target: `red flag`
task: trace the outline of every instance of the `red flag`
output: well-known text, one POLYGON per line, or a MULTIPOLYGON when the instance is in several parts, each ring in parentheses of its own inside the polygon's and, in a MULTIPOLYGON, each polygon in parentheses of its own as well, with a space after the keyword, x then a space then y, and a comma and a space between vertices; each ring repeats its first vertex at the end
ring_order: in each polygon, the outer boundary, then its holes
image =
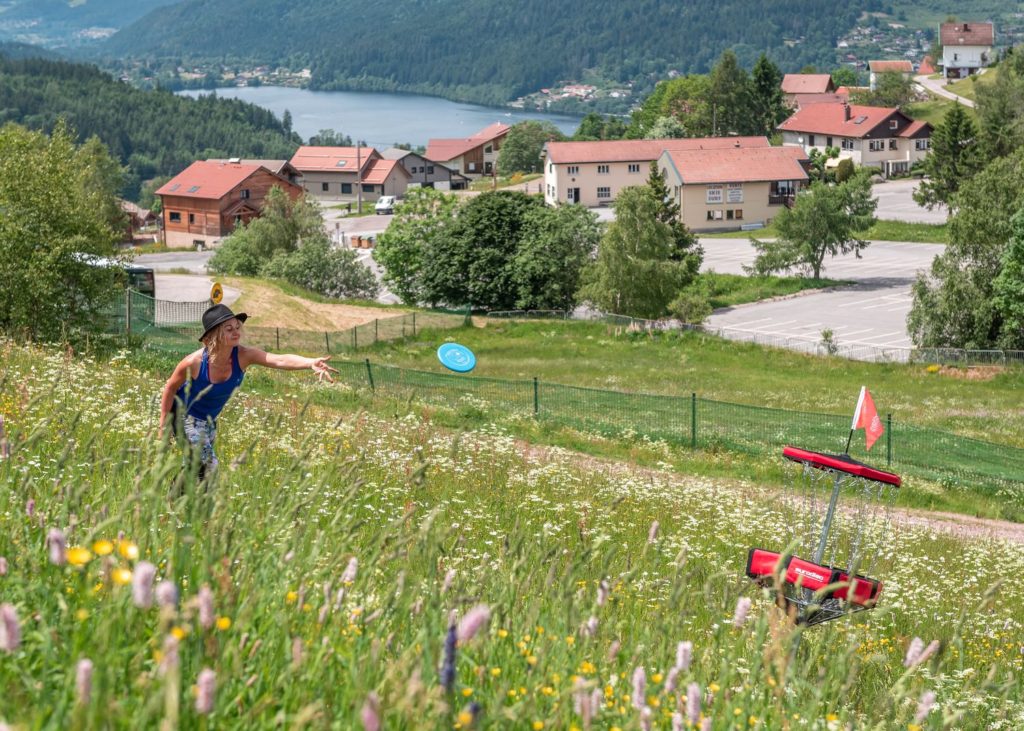
POLYGON ((866 387, 862 387, 851 427, 851 431, 860 428, 865 428, 866 449, 870 450, 873 445, 884 432, 884 426, 879 417, 871 396, 866 387))

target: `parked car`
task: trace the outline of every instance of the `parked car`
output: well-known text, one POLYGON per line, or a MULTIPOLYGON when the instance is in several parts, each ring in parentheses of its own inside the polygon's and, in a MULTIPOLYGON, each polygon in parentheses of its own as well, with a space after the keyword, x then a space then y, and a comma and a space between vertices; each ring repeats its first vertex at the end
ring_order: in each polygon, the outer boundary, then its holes
POLYGON ((386 195, 380 197, 375 204, 375 212, 378 214, 392 214, 396 200, 395 196, 386 195))

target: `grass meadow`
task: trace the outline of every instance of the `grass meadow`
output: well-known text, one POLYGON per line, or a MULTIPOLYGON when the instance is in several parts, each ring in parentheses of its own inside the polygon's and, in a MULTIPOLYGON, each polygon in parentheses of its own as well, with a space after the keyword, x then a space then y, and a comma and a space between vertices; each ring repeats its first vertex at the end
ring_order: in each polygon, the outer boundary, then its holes
POLYGON ((209 483, 197 484, 175 448, 154 438, 159 377, 130 352, 103 359, 1 343, 0 404, 8 443, 0 447, 0 721, 11 728, 636 729, 1012 729, 1024 726, 1024 584, 1024 546, 990 539, 961 540, 908 524, 875 535, 881 547, 874 574, 886 581, 881 605, 873 611, 804 631, 794 628, 774 606, 773 597, 742 577, 748 547, 785 548, 793 516, 776 491, 755 481, 693 476, 528 446, 495 423, 458 431, 441 427, 429 414, 398 405, 376 411, 311 403, 327 389, 298 373, 248 383, 224 412, 217 443, 223 467, 209 483))

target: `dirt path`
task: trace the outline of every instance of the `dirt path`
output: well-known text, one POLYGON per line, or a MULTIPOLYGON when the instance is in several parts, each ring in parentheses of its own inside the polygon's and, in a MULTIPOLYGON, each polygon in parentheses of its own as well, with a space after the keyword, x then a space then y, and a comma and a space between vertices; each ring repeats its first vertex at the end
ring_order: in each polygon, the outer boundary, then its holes
MULTIPOLYGON (((1016 543, 1024 543, 1024 524, 945 512, 898 507, 892 507, 892 520, 896 527, 905 526, 923 527, 931 530, 967 540, 992 539, 1004 540, 1016 543)), ((684 479, 679 474, 610 459, 564 450, 558 450, 560 455, 571 454, 571 461, 582 467, 610 475, 642 474, 667 478, 671 481, 684 479)), ((519 441, 522 454, 535 458, 553 458, 552 448, 519 441)), ((738 481, 727 478, 711 478, 725 485, 740 487, 738 481)))
POLYGON ((257 327, 278 327, 296 330, 325 331, 336 331, 371 322, 376 319, 384 319, 405 314, 404 310, 332 303, 318 303, 285 293, 276 287, 251 280, 240 281, 229 278, 224 280, 225 284, 241 290, 241 295, 231 306, 236 311, 245 311, 249 316, 248 324, 257 327))

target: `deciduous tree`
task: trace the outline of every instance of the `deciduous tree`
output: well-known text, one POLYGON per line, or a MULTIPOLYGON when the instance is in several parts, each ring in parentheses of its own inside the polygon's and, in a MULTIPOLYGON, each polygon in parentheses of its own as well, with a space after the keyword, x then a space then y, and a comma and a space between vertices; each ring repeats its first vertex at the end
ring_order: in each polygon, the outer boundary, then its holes
POLYGON ((605 311, 645 318, 658 318, 665 315, 669 304, 691 279, 688 264, 670 259, 675 246, 673 228, 658 220, 659 203, 647 185, 624 188, 615 201, 616 220, 609 226, 600 243, 596 260, 584 269, 580 298, 605 311))
POLYGON ((540 207, 529 210, 526 214, 521 237, 512 264, 513 279, 517 293, 516 308, 570 310, 575 306, 582 268, 591 259, 600 241, 602 228, 595 213, 581 206, 573 205, 563 205, 556 207, 540 207))
POLYGON ((1001 319, 998 343, 1002 347, 1008 349, 1024 349, 1024 207, 1011 219, 1012 235, 1010 241, 1002 257, 1002 268, 994 283, 994 306, 1001 319))
POLYGON ((497 167, 502 175, 510 175, 514 173, 532 173, 539 172, 543 166, 542 152, 544 145, 549 141, 565 139, 563 134, 551 123, 528 120, 512 126, 502 143, 498 154, 497 167))
POLYGON ((92 144, 87 152, 75 148, 71 131, 61 122, 49 137, 12 124, 0 128, 0 282, 0 329, 9 333, 52 340, 102 328, 102 310, 118 293, 116 270, 90 264, 90 257, 114 257, 114 234, 108 214, 114 205, 113 195, 103 182, 108 171, 95 166, 101 158, 110 158, 92 144))
POLYGON ((395 213, 386 231, 380 235, 372 257, 384 268, 383 281, 405 304, 415 305, 425 301, 421 280, 424 253, 452 222, 458 205, 458 198, 454 195, 428 188, 409 189, 405 198, 396 205, 395 213))
POLYGON ((816 182, 798 194, 793 207, 780 212, 774 223, 779 237, 774 241, 752 241, 759 253, 753 266, 747 269, 754 273, 767 274, 793 268, 804 269, 816 279, 820 278, 825 257, 853 252, 858 258, 869 243, 856 235, 873 225, 877 201, 871 197, 871 187, 868 173, 862 170, 847 182, 839 184, 816 182))

